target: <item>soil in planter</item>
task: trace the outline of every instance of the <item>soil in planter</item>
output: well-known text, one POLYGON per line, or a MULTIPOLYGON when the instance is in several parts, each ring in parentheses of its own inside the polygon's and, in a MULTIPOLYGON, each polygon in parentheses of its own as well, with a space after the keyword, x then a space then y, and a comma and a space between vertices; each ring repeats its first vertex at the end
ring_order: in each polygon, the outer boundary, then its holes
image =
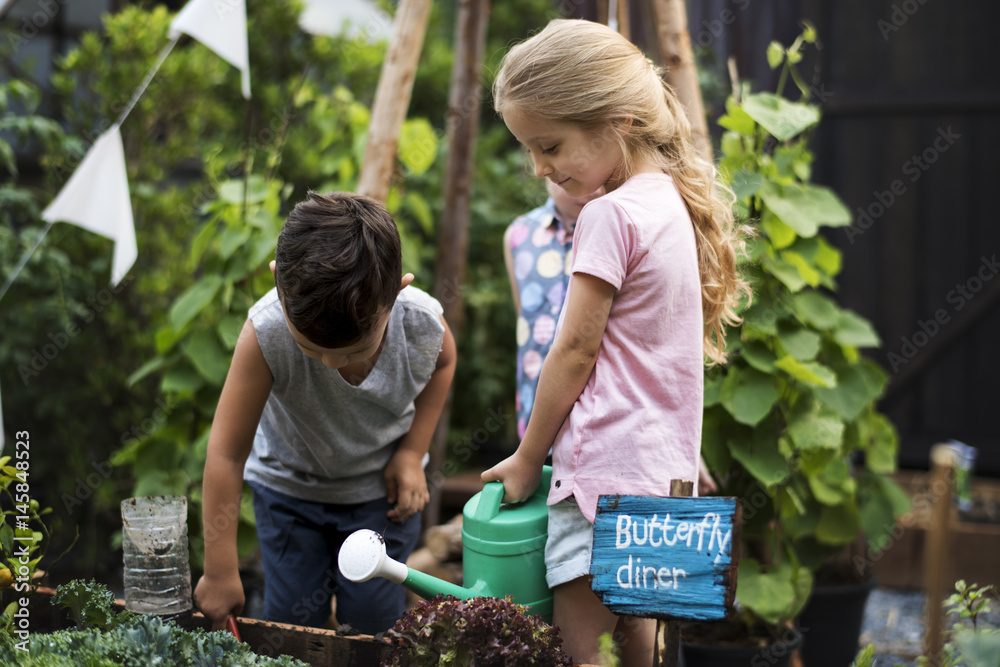
POLYGON ((794 628, 786 628, 783 636, 775 637, 763 628, 757 628, 754 633, 748 633, 745 627, 738 623, 715 623, 709 624, 693 623, 684 625, 682 632, 682 653, 686 667, 744 667, 757 664, 761 661, 770 667, 788 667, 793 652, 803 645, 802 635, 794 628))
MULTIPOLYGON (((685 644, 724 647, 735 647, 757 649, 764 648, 783 639, 780 635, 776 635, 764 626, 755 626, 748 631, 746 625, 737 621, 723 621, 708 623, 685 623, 682 627, 682 640, 685 644)), ((787 629, 790 633, 795 634, 793 630, 787 629)))

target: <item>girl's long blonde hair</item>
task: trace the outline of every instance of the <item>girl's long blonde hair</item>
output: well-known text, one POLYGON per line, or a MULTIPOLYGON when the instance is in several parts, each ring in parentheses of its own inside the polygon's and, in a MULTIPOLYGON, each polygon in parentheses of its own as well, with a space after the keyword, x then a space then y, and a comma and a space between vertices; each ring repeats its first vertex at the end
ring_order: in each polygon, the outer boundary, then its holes
POLYGON ((735 311, 741 297, 752 293, 737 268, 737 252, 742 250, 749 230, 734 220, 732 191, 716 183, 714 166, 700 155, 692 142, 691 127, 682 106, 657 69, 635 45, 604 25, 578 19, 560 19, 551 21, 541 32, 510 49, 504 58, 493 87, 494 105, 500 116, 512 110, 546 121, 575 124, 593 133, 603 133, 616 121, 632 119, 627 131, 611 133, 620 141, 625 159, 620 172, 627 179, 633 164, 650 161, 660 166, 672 178, 690 214, 696 235, 703 308, 705 353, 713 364, 726 361, 725 327, 741 322, 735 311))

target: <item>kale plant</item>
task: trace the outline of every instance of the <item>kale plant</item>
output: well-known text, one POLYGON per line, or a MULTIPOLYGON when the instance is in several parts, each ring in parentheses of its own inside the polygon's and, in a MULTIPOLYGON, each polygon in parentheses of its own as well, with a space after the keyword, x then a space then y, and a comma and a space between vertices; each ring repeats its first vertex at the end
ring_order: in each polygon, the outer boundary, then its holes
POLYGON ((224 631, 207 632, 201 629, 189 631, 153 615, 140 615, 112 610, 113 596, 105 586, 94 581, 76 580, 58 588, 51 603, 68 608, 78 627, 46 634, 33 633, 26 642, 27 646, 16 644, 9 635, 0 632, 0 665, 18 665, 44 667, 306 667, 305 663, 288 656, 272 658, 255 654, 250 647, 224 631))
POLYGON ((514 603, 512 598, 478 597, 462 601, 452 596, 438 595, 430 600, 420 602, 405 614, 386 635, 395 642, 393 652, 387 664, 391 667, 427 667, 441 665, 466 665, 478 667, 502 667, 531 664, 544 665, 571 665, 572 661, 561 649, 562 642, 557 629, 545 623, 538 615, 527 615, 527 606, 514 603))
POLYGON ((134 615, 128 611, 117 613, 113 611, 114 596, 106 587, 93 579, 89 582, 77 579, 58 587, 56 593, 50 601, 52 605, 65 607, 76 624, 77 629, 94 628, 102 630, 112 629, 134 615))

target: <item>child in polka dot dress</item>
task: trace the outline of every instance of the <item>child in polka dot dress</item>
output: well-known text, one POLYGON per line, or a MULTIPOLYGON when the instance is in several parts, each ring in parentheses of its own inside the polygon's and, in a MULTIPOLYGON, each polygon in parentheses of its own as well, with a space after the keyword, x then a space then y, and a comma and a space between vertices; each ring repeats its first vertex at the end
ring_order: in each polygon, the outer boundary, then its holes
POLYGON ((504 236, 504 257, 512 287, 515 309, 518 315, 516 332, 517 340, 517 378, 516 401, 518 437, 523 437, 532 408, 540 370, 554 338, 556 323, 563 307, 572 258, 572 241, 577 217, 585 204, 603 194, 603 189, 581 198, 570 197, 564 190, 547 180, 548 199, 545 204, 516 219, 507 229, 504 236))

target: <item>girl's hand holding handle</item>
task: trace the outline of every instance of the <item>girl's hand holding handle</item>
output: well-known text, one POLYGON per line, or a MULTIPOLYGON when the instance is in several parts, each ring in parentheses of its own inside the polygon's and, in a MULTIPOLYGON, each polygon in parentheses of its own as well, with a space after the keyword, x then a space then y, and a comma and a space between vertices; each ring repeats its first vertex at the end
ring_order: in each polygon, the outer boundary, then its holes
POLYGON ((522 502, 530 497, 540 483, 542 468, 541 464, 536 464, 523 455, 520 450, 481 474, 482 482, 500 481, 503 483, 505 492, 503 500, 511 503, 522 502))

